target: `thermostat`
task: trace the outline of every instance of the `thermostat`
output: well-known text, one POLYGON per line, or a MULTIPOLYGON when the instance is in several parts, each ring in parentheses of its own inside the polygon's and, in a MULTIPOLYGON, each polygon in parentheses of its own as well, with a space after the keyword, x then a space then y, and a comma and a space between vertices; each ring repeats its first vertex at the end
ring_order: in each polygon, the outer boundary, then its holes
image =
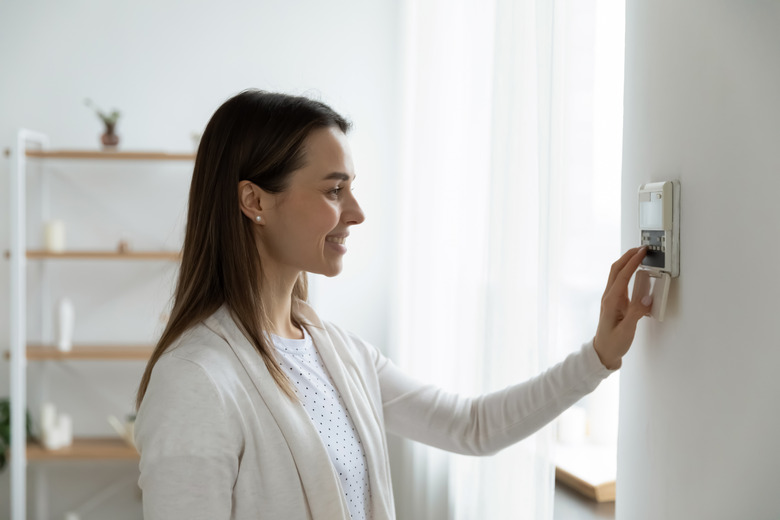
POLYGON ((641 245, 648 248, 641 266, 652 279, 653 310, 651 314, 661 322, 664 316, 670 278, 679 277, 680 265, 680 181, 666 181, 646 184, 639 187, 638 193, 639 205, 639 228, 641 245))

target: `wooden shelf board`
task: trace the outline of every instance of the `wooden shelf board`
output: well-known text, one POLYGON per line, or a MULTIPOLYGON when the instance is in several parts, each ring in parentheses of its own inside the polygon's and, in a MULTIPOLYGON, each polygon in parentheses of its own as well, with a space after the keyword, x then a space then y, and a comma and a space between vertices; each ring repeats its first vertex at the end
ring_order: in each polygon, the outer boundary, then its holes
POLYGON ((554 451, 557 481, 588 498, 598 502, 610 502, 615 501, 617 462, 617 448, 613 445, 584 442, 579 444, 563 443, 557 443, 554 451))
MULTIPOLYGON (((44 345, 30 344, 26 350, 26 358, 31 361, 54 360, 64 361, 73 360, 148 360, 155 346, 145 345, 75 345, 71 351, 63 352, 52 346, 44 345)), ((10 359, 10 352, 6 351, 4 355, 5 359, 10 359)))
MULTIPOLYGON (((27 259, 69 259, 74 260, 78 259, 83 260, 162 260, 177 261, 182 257, 179 251, 130 251, 126 252, 108 251, 74 251, 54 252, 43 250, 27 250, 27 259)), ((10 258, 10 251, 5 250, 5 258, 10 258)))
POLYGON ((195 159, 195 154, 191 153, 171 153, 151 151, 110 151, 88 150, 26 150, 26 157, 63 159, 132 160, 157 160, 186 161, 195 159))
POLYGON ((106 460, 130 460, 139 458, 136 448, 119 438, 76 438, 71 446, 55 450, 47 450, 40 444, 36 442, 28 442, 26 453, 28 461, 71 460, 101 459, 106 460))
POLYGON ((616 495, 616 481, 611 481, 596 485, 588 482, 574 475, 559 467, 556 467, 556 480, 562 484, 597 502, 614 502, 616 495))

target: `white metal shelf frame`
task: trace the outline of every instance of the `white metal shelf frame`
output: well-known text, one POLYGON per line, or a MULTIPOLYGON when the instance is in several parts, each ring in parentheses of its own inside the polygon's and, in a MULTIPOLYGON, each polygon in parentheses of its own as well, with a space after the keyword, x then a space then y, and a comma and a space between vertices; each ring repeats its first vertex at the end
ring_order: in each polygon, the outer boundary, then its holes
POLYGON ((26 344, 26 242, 26 173, 27 147, 28 143, 36 144, 41 148, 47 148, 49 144, 48 137, 43 134, 25 129, 19 129, 15 149, 15 158, 10 178, 10 293, 10 399, 11 445, 10 449, 11 495, 11 520, 26 520, 26 471, 27 467, 26 450, 26 344))
MULTIPOLYGON (((73 151, 50 152, 48 135, 22 128, 17 135, 9 183, 10 195, 10 293, 10 343, 9 347, 11 429, 10 464, 11 490, 11 520, 27 520, 27 447, 26 424, 27 394, 27 265, 28 261, 27 238, 27 163, 28 157, 41 158, 95 160, 120 160, 169 161, 194 160, 194 155, 183 153, 174 154, 153 152, 118 152, 114 153, 73 151), (34 148, 28 149, 31 144, 34 148)), ((48 217, 48 185, 43 175, 41 185, 43 219, 48 217)), ((166 260, 176 259, 158 252, 150 258, 166 260)), ((36 478, 37 487, 47 487, 46 479, 36 478)), ((38 517, 47 518, 47 512, 38 511, 38 517)), ((39 502, 38 508, 44 505, 39 502)), ((44 330, 44 335, 50 334, 44 330)))

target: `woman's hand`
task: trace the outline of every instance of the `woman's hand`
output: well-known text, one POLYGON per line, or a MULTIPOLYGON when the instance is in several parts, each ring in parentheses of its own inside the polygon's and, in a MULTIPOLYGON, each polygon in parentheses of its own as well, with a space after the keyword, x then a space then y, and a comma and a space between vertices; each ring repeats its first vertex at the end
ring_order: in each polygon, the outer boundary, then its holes
POLYGON ((594 347, 602 363, 609 369, 618 369, 622 364, 622 358, 628 351, 634 337, 638 320, 651 311, 652 300, 648 293, 650 282, 646 272, 639 271, 635 280, 632 301, 628 297, 628 282, 646 254, 646 247, 630 249, 617 261, 612 265, 606 289, 602 298, 600 317, 594 342, 594 347))

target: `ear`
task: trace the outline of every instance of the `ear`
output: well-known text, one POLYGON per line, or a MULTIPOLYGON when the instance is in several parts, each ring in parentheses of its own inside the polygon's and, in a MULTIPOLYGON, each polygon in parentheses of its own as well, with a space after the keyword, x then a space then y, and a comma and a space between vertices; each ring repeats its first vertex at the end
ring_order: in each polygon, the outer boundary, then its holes
POLYGON ((245 180, 238 183, 238 192, 239 206, 242 212, 246 217, 255 222, 258 215, 263 217, 263 211, 262 202, 264 202, 263 190, 250 181, 245 180))

